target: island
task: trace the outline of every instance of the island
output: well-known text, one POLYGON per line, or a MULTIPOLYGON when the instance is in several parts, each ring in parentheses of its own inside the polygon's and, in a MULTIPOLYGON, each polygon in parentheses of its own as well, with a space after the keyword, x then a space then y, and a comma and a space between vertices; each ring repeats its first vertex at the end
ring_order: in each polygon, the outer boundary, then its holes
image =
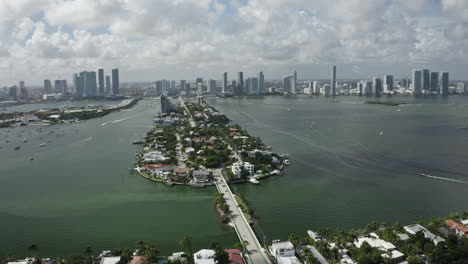
POLYGON ((179 97, 180 103, 176 106, 167 98, 163 96, 161 100, 162 111, 154 119, 154 128, 148 132, 142 143, 141 149, 137 156, 137 161, 135 171, 147 179, 169 185, 183 185, 195 187, 201 187, 213 185, 213 174, 216 169, 220 169, 223 176, 228 183, 243 183, 247 182, 258 184, 260 180, 273 175, 280 175, 284 166, 290 162, 285 155, 280 155, 271 151, 271 147, 265 145, 260 138, 252 136, 238 125, 234 124, 223 114, 213 107, 203 102, 199 103, 186 103, 179 97))
POLYGON ((0 128, 31 125, 46 126, 56 124, 65 124, 76 123, 81 121, 104 116, 112 112, 118 111, 129 108, 138 102, 141 98, 127 98, 117 105, 109 106, 99 106, 77 107, 64 107, 48 109, 43 109, 27 112, 0 113, 0 128))

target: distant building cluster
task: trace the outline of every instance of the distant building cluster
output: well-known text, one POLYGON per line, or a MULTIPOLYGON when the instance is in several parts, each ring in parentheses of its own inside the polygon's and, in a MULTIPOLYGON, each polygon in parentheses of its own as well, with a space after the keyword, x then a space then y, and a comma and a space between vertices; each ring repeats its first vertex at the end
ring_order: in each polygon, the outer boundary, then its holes
POLYGON ((73 75, 74 96, 77 98, 90 97, 102 97, 114 95, 115 96, 120 94, 119 87, 119 69, 112 69, 112 76, 106 75, 106 77, 104 73, 104 69, 99 69, 97 73, 93 71, 84 71, 73 75))

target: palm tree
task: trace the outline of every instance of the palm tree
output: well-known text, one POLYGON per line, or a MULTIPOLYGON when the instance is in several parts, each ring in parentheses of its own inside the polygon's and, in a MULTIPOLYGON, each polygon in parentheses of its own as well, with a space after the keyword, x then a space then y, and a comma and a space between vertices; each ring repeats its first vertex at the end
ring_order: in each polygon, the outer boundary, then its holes
POLYGON ((38 251, 39 250, 39 246, 36 244, 30 244, 29 246, 28 244, 28 249, 29 251, 34 253, 38 251))
POLYGON ((86 255, 90 256, 92 253, 92 248, 89 246, 85 248, 85 251, 86 255))
POLYGON ((190 264, 194 262, 193 255, 192 242, 192 238, 188 236, 186 236, 180 241, 179 242, 179 247, 181 247, 185 252, 187 256, 188 263, 190 264))

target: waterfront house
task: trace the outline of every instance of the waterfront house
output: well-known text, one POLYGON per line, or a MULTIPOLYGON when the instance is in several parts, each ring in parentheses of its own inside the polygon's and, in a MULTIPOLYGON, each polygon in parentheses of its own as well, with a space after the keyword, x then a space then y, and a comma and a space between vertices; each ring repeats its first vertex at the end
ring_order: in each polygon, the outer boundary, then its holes
POLYGON ((215 264, 214 258, 215 254, 215 251, 210 249, 203 249, 197 252, 193 255, 194 261, 195 264, 215 264))
POLYGON ((197 183, 208 183, 209 181, 209 177, 210 171, 206 170, 195 170, 194 172, 193 170, 192 176, 196 184, 197 183))
POLYGON ((143 166, 141 169, 142 172, 149 174, 156 177, 165 178, 165 172, 170 172, 174 170, 177 166, 178 165, 172 164, 167 164, 169 165, 163 164, 150 164, 143 166))
POLYGON ((120 256, 117 256, 113 257, 102 257, 100 263, 101 264, 116 264, 120 261, 121 257, 120 256))
POLYGON ((179 261, 183 263, 187 262, 186 261, 185 252, 176 252, 174 253, 170 256, 168 258, 169 261, 174 262, 179 261))
POLYGON ((254 165, 253 165, 248 162, 240 162, 236 163, 233 163, 233 165, 231 167, 232 172, 239 178, 241 177, 242 169, 247 170, 249 173, 249 175, 253 175, 254 171, 254 165))
POLYGON ((424 227, 418 224, 416 224, 412 225, 404 226, 405 231, 409 233, 410 234, 414 235, 418 232, 420 231, 423 232, 424 236, 429 239, 432 240, 435 245, 436 245, 441 242, 445 242, 446 241, 442 238, 436 235, 435 235, 429 231, 424 227))
POLYGON ((140 264, 147 263, 147 257, 145 256, 133 256, 131 260, 127 263, 130 264, 140 264))
POLYGON ((40 120, 36 115, 23 115, 20 119, 21 122, 23 123, 27 123, 36 122, 40 120))
POLYGON ((152 152, 145 153, 143 156, 143 160, 146 162, 154 162, 163 161, 167 159, 160 151, 150 151, 152 152))
POLYGON ((298 264, 300 263, 296 256, 295 255, 295 251, 294 247, 292 243, 288 241, 283 241, 285 242, 275 242, 269 247, 269 251, 272 257, 275 258, 277 263, 280 264, 298 264))
POLYGON ((186 178, 190 176, 190 169, 185 167, 178 167, 174 169, 174 173, 177 179, 178 178, 186 178))
POLYGON ((229 264, 244 264, 245 262, 242 256, 241 250, 239 249, 225 249, 227 250, 223 250, 228 253, 229 257, 229 264))
POLYGON ((468 228, 457 222, 451 219, 447 219, 445 222, 449 229, 454 232, 457 236, 464 237, 468 237, 468 228))
POLYGON ((370 237, 364 237, 358 238, 358 240, 354 242, 354 245, 358 248, 360 248, 365 241, 368 244, 373 248, 377 248, 381 251, 386 252, 381 255, 382 257, 391 259, 395 262, 403 260, 404 256, 404 254, 398 251, 395 246, 391 243, 384 240, 380 239, 378 235, 374 233, 370 233, 370 237))

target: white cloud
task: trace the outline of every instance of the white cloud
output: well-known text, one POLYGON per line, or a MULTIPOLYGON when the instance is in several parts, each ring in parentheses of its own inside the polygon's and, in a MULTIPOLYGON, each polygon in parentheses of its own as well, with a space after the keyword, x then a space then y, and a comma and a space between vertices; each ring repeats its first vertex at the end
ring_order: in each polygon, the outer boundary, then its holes
POLYGON ((246 3, 238 0, 223 1, 213 0, 2 0, 0 5, 0 54, 3 58, 1 68, 7 70, 0 73, 0 80, 6 85, 26 76, 36 83, 47 76, 60 75, 70 76, 75 71, 95 69, 99 67, 123 67, 122 72, 132 72, 127 77, 131 80, 156 78, 151 75, 140 76, 139 72, 166 72, 165 67, 176 70, 161 78, 192 78, 196 75, 217 76, 223 71, 239 71, 254 72, 259 69, 265 70, 268 77, 280 77, 296 65, 354 64, 349 68, 365 72, 366 66, 380 64, 390 71, 421 64, 444 63, 448 69, 452 65, 466 65, 468 60, 468 1, 444 0, 439 4, 426 0, 405 1, 401 0, 338 0, 334 1, 316 0, 250 0, 246 3), (185 73, 191 70, 190 76, 178 76, 180 68, 185 73))

